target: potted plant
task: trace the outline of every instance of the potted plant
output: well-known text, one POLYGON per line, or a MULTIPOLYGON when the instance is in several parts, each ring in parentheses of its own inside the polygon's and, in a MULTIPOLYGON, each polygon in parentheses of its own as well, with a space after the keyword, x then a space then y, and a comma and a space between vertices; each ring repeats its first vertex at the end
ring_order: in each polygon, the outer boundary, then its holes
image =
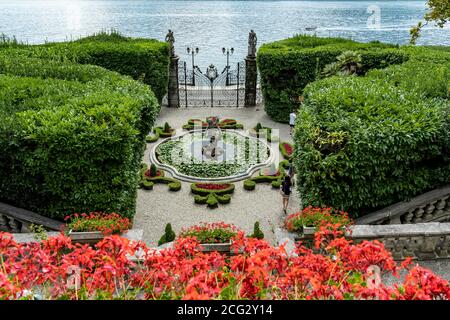
POLYGON ((297 233, 301 236, 305 237, 309 237, 315 233, 320 226, 330 223, 338 223, 344 228, 351 223, 351 221, 346 212, 340 211, 335 210, 331 208, 316 208, 309 206, 301 211, 290 215, 286 218, 285 225, 288 231, 297 233))
POLYGON ((237 235, 238 229, 234 225, 228 224, 221 222, 216 223, 203 223, 199 225, 193 226, 182 230, 178 237, 181 238, 191 237, 195 237, 200 243, 200 250, 203 252, 210 252, 214 251, 226 253, 229 253, 233 238, 237 235))
POLYGON ((116 213, 92 212, 88 214, 85 213, 68 216, 65 219, 67 225, 68 235, 75 243, 83 243, 94 244, 102 240, 105 236, 113 234, 121 234, 131 227, 131 223, 129 219, 125 217, 123 217, 116 213))

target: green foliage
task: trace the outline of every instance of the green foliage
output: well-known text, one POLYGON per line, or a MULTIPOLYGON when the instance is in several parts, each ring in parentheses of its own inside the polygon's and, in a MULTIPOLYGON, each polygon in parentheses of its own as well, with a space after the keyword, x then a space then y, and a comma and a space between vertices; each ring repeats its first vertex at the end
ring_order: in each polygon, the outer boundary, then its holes
POLYGON ((0 146, 2 150, 0 157, 0 200, 59 220, 70 212, 96 211, 119 212, 131 218, 135 211, 136 187, 139 181, 138 168, 143 155, 146 134, 150 129, 159 110, 158 100, 149 87, 103 67, 137 77, 146 69, 147 84, 152 82, 152 88, 161 94, 167 77, 167 54, 166 45, 155 41, 135 40, 114 35, 109 40, 107 34, 73 42, 33 46, 21 45, 0 45, 0 146))
POLYGON ((322 38, 311 36, 297 36, 292 38, 264 45, 259 49, 257 58, 258 66, 261 76, 261 85, 265 103, 265 109, 267 113, 273 120, 286 123, 289 119, 289 113, 298 109, 301 103, 304 88, 307 84, 316 80, 325 66, 336 61, 337 57, 343 53, 350 50, 361 56, 361 67, 357 74, 364 74, 369 70, 376 68, 383 68, 389 65, 403 63, 408 59, 408 54, 392 45, 375 42, 363 44, 340 38, 322 38))
POLYGON ((430 22, 434 22, 437 27, 443 28, 446 23, 450 21, 450 2, 447 0, 427 0, 428 9, 424 17, 426 22, 425 24, 420 21, 417 26, 413 27, 410 31, 411 38, 410 41, 411 44, 415 44, 417 40, 420 35, 421 30, 424 26, 430 22))
POLYGON ((158 246, 160 246, 166 243, 167 243, 171 242, 175 240, 176 236, 175 232, 172 229, 172 227, 170 223, 167 223, 165 228, 165 232, 158 242, 158 246))
POLYGON ((255 222, 254 226, 253 233, 254 234, 250 235, 251 238, 262 239, 264 238, 264 234, 260 229, 259 222, 255 222))
MULTIPOLYGON (((9 69, 6 75, 0 75, 0 144, 2 151, 0 158, 0 200, 54 218, 61 219, 69 212, 90 210, 120 212, 130 217, 134 214, 138 174, 137 169, 143 155, 144 138, 159 108, 153 93, 145 86, 116 74, 97 67, 40 61, 35 70, 42 68, 46 78, 14 76, 9 69), (65 67, 81 74, 92 71, 95 76, 89 81, 64 80, 65 67)), ((10 58, 0 53, 0 68, 10 58)), ((24 63, 20 67, 28 66, 28 58, 23 58, 24 63)))
POLYGON ((3 52, 17 56, 43 59, 47 61, 65 62, 69 61, 74 63, 94 65, 131 77, 136 80, 140 80, 151 87, 151 88, 160 102, 167 91, 169 58, 168 53, 168 47, 166 43, 150 39, 138 39, 125 37, 116 32, 110 33, 103 32, 98 34, 75 41, 59 43, 48 43, 43 45, 23 46, 16 46, 12 48, 0 45, 0 50, 4 49, 3 52))
POLYGON ((340 75, 345 76, 355 74, 359 72, 362 67, 362 59, 360 54, 354 51, 349 50, 345 51, 336 58, 336 62, 332 62, 332 63, 325 66, 322 72, 323 76, 327 77, 335 75, 340 75))
POLYGON ((153 128, 153 135, 149 136, 146 137, 146 142, 149 143, 153 143, 160 139, 161 138, 167 138, 172 136, 176 133, 174 129, 170 127, 170 125, 166 122, 163 127, 157 127, 153 128))
MULTIPOLYGON (((187 123, 182 126, 183 130, 190 131, 194 130, 195 129, 205 129, 209 126, 207 122, 200 119, 188 119, 187 123)), ((234 119, 222 119, 218 124, 219 128, 224 129, 228 129, 241 130, 245 127, 243 125, 239 123, 234 119)))
POLYGON ((191 192, 194 194, 205 196, 211 193, 214 193, 218 195, 230 194, 234 192, 235 188, 235 185, 231 183, 212 183, 215 185, 220 185, 227 186, 226 188, 217 190, 215 189, 209 189, 201 188, 197 186, 197 183, 192 183, 191 186, 191 192))
POLYGON ((230 183, 214 183, 214 185, 221 186, 219 185, 228 186, 223 189, 212 189, 202 188, 196 185, 198 183, 191 183, 191 192, 196 195, 194 197, 194 202, 197 204, 206 204, 210 208, 214 208, 218 207, 218 204, 228 204, 231 200, 230 194, 234 192, 235 185, 230 183))
POLYGON ((258 122, 255 128, 255 131, 258 132, 263 128, 261 124, 261 123, 258 122))
POLYGON ((33 236, 36 240, 40 241, 49 239, 48 238, 47 230, 41 225, 31 224, 30 224, 29 229, 32 234, 33 232, 33 236))
POLYGON ((151 164, 150 169, 150 175, 151 177, 155 177, 157 174, 157 168, 155 164, 151 164))
MULTIPOLYGON (((298 188, 304 205, 327 206, 343 209, 354 215, 367 213, 388 205, 411 198, 419 194, 449 182, 450 172, 450 106, 442 85, 434 86, 449 77, 438 65, 430 69, 438 71, 436 77, 427 82, 425 77, 408 70, 413 67, 406 64, 401 66, 393 66, 385 70, 371 72, 365 77, 330 78, 312 83, 305 88, 305 101, 298 113, 299 122, 296 124, 294 161, 297 169, 298 188), (418 80, 411 79, 417 76, 418 80)), ((417 63, 417 70, 425 71, 428 66, 417 63)))
POLYGON ((169 122, 165 122, 164 127, 164 128, 163 132, 166 133, 172 133, 172 129, 168 123, 169 122))
POLYGON ((257 125, 253 128, 248 131, 250 135, 261 139, 265 138, 268 142, 275 142, 279 141, 279 137, 274 135, 272 135, 272 128, 263 126, 262 127, 261 123, 257 123, 257 125))

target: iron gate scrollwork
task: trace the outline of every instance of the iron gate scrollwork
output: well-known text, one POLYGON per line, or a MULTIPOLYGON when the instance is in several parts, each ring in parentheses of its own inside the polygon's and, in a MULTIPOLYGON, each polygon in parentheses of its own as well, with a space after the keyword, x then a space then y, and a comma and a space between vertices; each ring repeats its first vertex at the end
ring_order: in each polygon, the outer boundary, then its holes
POLYGON ((185 61, 181 61, 178 68, 179 74, 179 103, 180 107, 196 106, 199 107, 237 107, 244 106, 245 100, 245 63, 241 62, 237 63, 234 69, 229 66, 225 67, 220 73, 214 65, 210 65, 204 72, 198 66, 194 66, 193 70, 189 70, 185 61))

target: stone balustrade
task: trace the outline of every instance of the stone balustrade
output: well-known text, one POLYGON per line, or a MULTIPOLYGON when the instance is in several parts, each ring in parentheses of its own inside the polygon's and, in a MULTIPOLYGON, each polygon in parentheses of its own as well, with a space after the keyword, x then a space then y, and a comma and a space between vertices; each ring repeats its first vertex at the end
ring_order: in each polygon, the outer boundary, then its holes
POLYGON ((347 236, 357 243, 367 240, 377 240, 383 243, 396 260, 401 260, 407 257, 411 257, 418 260, 425 260, 446 259, 450 258, 450 223, 444 223, 432 222, 430 223, 407 224, 387 225, 356 225, 351 227, 351 233, 347 236))
MULTIPOLYGON (((396 260, 402 260, 407 257, 411 257, 416 260, 427 260, 450 259, 450 223, 443 223, 434 222, 430 223, 408 224, 386 225, 355 225, 350 227, 347 233, 347 238, 352 239, 355 243, 359 243, 365 240, 377 240, 383 243, 396 260)), ((296 234, 290 233, 279 228, 275 233, 278 245, 286 244, 290 251, 294 252, 293 242, 300 240, 305 245, 313 249, 313 235, 300 237, 296 234)))
POLYGON ((355 222, 360 225, 375 224, 379 225, 394 224, 411 224, 431 222, 450 222, 450 185, 430 191, 414 198, 409 201, 401 202, 380 210, 358 218, 355 222))
POLYGON ((43 227, 48 230, 60 230, 65 225, 58 221, 48 218, 27 210, 19 208, 0 202, 0 231, 12 233, 25 233, 30 232, 29 228, 31 224, 44 226, 43 227))

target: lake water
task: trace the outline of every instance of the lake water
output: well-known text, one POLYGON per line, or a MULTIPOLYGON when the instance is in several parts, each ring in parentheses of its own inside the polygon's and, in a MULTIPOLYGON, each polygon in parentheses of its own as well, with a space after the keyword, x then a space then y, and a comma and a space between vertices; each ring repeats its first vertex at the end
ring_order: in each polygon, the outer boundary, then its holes
MULTIPOLYGON (((220 67, 225 66, 226 58, 222 53, 222 47, 234 47, 235 51, 231 58, 232 62, 242 60, 246 54, 248 33, 253 28, 258 36, 258 44, 285 38, 300 33, 312 33, 304 28, 316 27, 315 33, 321 36, 342 36, 361 41, 378 40, 395 43, 406 43, 409 38, 409 29, 421 19, 426 9, 425 1, 180 1, 162 1, 82 0, 78 1, 60 0, 48 1, 34 0, 0 0, 0 32, 30 43, 41 43, 47 41, 60 41, 76 38, 102 30, 114 28, 125 35, 152 38, 163 40, 168 29, 173 29, 176 39, 175 46, 178 54, 190 63, 191 57, 185 52, 188 46, 200 48, 195 63, 203 68, 212 62, 220 67)), ((450 30, 448 26, 443 29, 427 27, 419 44, 433 44, 450 45, 450 30)))

